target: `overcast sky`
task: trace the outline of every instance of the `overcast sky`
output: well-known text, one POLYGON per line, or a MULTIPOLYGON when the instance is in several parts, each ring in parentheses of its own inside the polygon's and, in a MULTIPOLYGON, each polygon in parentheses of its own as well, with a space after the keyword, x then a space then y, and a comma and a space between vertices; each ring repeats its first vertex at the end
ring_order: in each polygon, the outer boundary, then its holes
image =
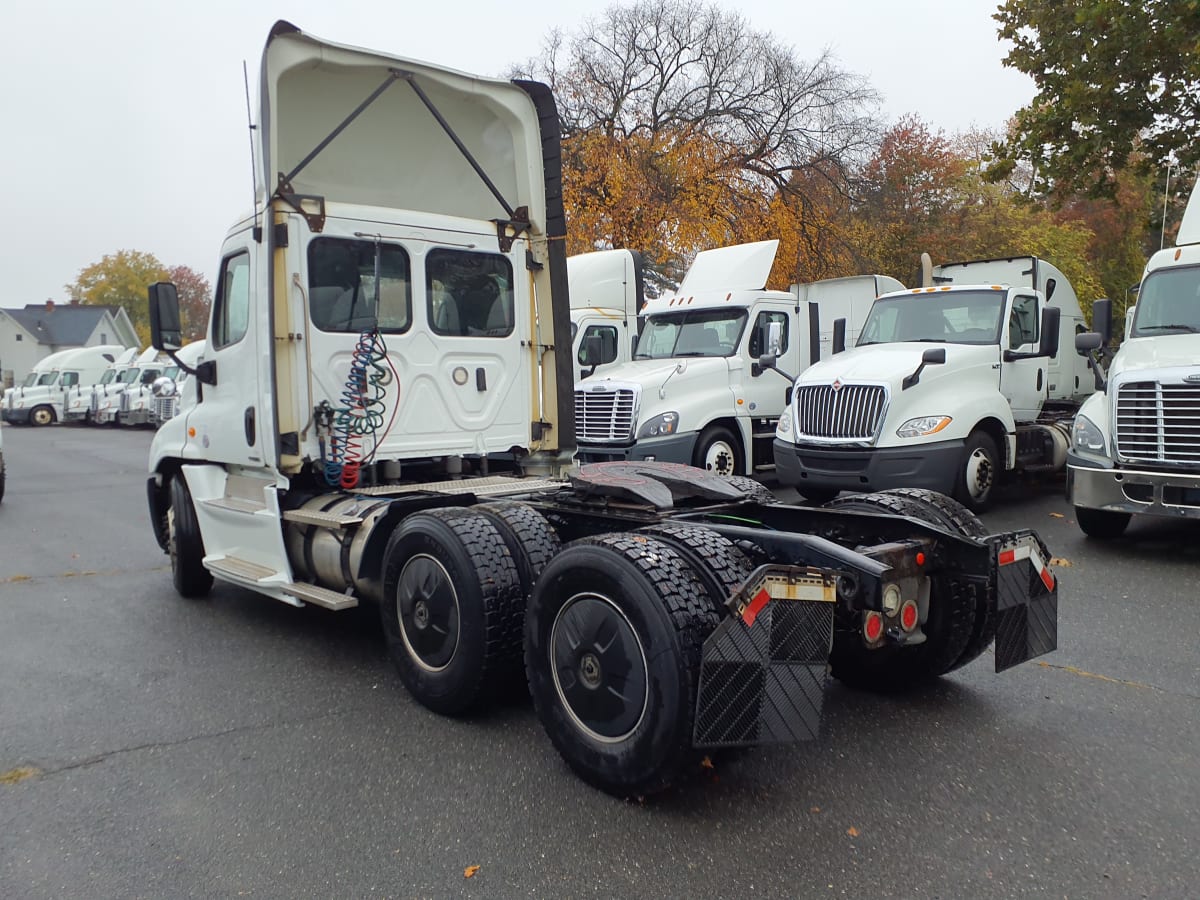
MULTIPOLYGON (((71 0, 8 4, 0 20, 6 38, 0 60, 0 172, 3 279, 0 283, 0 308, 66 297, 63 288, 86 266, 121 248, 151 252, 167 265, 186 264, 213 280, 220 243, 231 220, 250 206, 252 186, 241 61, 247 60, 253 85, 266 32, 280 17, 319 37, 450 66, 480 75, 499 75, 537 53, 549 29, 570 30, 611 4, 605 0, 526 0, 520 3, 473 0, 442 2, 360 0, 268 2, 261 0, 71 0)), ((811 58, 828 46, 843 69, 864 75, 883 96, 882 114, 889 121, 914 112, 931 126, 953 132, 973 127, 998 128, 1035 94, 1030 79, 1000 64, 1007 48, 997 40, 994 13, 999 0, 791 0, 719 0, 740 11, 753 27, 792 44, 800 58, 811 58)))

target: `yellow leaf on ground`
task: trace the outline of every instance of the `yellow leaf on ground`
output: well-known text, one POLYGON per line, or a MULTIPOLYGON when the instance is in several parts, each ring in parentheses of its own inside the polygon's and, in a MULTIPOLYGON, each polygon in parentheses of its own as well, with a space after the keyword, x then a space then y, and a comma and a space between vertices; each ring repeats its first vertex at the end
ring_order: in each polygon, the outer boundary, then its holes
POLYGON ((40 770, 34 767, 28 766, 20 767, 4 772, 0 772, 0 784, 10 785, 18 783, 41 774, 40 770))
POLYGON ((851 827, 847 829, 847 834, 852 837, 856 837, 859 836, 859 830, 855 827, 851 826, 851 827))
POLYGON ((1069 559, 1055 557, 1050 559, 1050 565, 1059 567, 1068 568, 1073 567, 1073 563, 1069 559))
POLYGON ((814 814, 818 814, 821 812, 820 807, 816 806, 814 806, 810 808, 810 813, 814 814))
POLYGON ((1052 517, 1061 519, 1066 517, 1063 514, 1055 512, 1052 512, 1048 514, 1052 517))
POLYGON ((714 764, 709 756, 705 756, 700 763, 701 767, 707 769, 714 769, 714 764))
POLYGON ((464 870, 464 878, 472 878, 478 873, 480 869, 480 865, 469 865, 464 870))

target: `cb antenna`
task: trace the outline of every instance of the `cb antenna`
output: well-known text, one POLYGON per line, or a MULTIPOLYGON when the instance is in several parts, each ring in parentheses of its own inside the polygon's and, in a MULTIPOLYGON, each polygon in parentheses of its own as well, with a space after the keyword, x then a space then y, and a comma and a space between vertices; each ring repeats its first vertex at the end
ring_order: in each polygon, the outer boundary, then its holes
POLYGON ((243 59, 243 74, 247 114, 248 132, 250 144, 250 153, 252 176, 252 188, 253 192, 252 207, 254 220, 253 231, 253 237, 256 243, 262 242, 262 229, 259 223, 257 204, 257 184, 256 163, 254 150, 255 146, 253 131, 258 127, 253 123, 250 99, 247 64, 243 59))

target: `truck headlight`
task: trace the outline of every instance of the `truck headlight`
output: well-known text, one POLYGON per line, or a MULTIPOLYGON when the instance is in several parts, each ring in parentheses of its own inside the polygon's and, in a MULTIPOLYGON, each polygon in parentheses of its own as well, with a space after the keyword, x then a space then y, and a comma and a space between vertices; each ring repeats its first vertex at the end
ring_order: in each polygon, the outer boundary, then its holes
POLYGON ((790 435, 792 425, 791 421, 792 415, 790 408, 784 410, 778 421, 777 425, 776 434, 782 436, 790 435))
POLYGON ((1074 421, 1073 430, 1073 443, 1076 448, 1085 450, 1095 453, 1106 453, 1106 444, 1104 435, 1098 427, 1084 415, 1077 415, 1074 421))
POLYGON ((677 412, 672 411, 661 414, 646 421, 638 430, 637 435, 638 439, 674 434, 677 430, 679 417, 677 412))
POLYGON ((953 417, 945 416, 925 416, 910 419, 903 423, 896 432, 898 437, 907 438, 937 434, 951 423, 953 417))

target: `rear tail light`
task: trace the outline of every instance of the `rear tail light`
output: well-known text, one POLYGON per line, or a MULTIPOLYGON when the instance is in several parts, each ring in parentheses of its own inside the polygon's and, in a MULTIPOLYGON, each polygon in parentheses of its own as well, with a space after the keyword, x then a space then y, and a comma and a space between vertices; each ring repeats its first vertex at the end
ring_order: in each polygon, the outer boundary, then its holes
POLYGON ((863 625, 863 635, 867 642, 873 644, 877 642, 882 638, 884 629, 884 623, 882 615, 876 611, 869 611, 865 613, 863 625))

